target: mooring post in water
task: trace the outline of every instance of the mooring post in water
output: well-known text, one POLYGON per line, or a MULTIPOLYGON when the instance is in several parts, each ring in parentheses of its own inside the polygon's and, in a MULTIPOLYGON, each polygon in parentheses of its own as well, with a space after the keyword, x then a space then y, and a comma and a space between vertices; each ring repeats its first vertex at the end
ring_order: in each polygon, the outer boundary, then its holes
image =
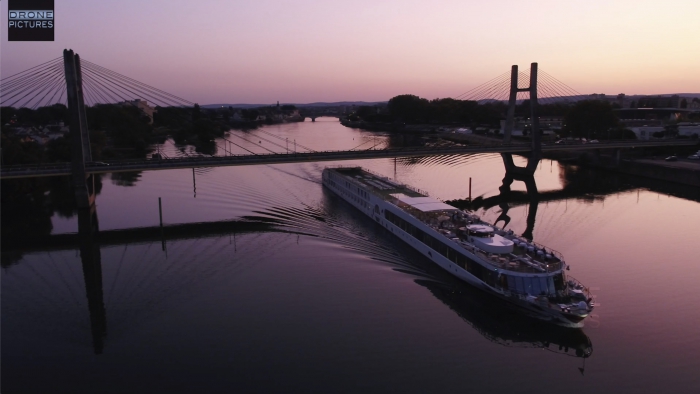
POLYGON ((195 169, 193 166, 192 170, 193 176, 193 188, 194 198, 196 198, 196 184, 195 173, 195 169))
POLYGON ((472 179, 470 176, 469 181, 469 202, 473 201, 472 200, 472 179))
POLYGON ((162 210, 161 197, 158 198, 159 208, 160 226, 161 234, 161 238, 162 250, 166 252, 166 247, 164 235, 164 231, 162 215, 162 210))
POLYGON ((159 197, 158 200, 159 208, 159 212, 160 224, 161 230, 163 229, 163 225, 162 210, 161 197, 159 197))

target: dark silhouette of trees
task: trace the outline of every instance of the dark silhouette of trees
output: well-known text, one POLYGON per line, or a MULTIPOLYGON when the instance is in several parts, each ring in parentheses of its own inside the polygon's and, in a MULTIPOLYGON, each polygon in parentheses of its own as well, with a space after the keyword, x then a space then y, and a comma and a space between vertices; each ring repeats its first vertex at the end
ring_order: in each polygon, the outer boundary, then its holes
POLYGON ((105 149, 102 156, 106 158, 123 157, 140 157, 146 153, 149 145, 154 142, 153 127, 148 123, 149 119, 136 107, 122 105, 100 104, 87 108, 86 113, 90 131, 103 131, 106 137, 111 143, 111 147, 105 149))
MULTIPOLYGON (((480 125, 498 126, 501 118, 505 116, 506 104, 501 102, 492 102, 481 104, 475 101, 465 100, 457 100, 450 98, 429 100, 413 95, 406 94, 394 97, 388 103, 388 115, 383 117, 377 114, 373 117, 380 117, 388 121, 395 121, 407 123, 436 123, 480 125)), ((371 107, 365 111, 362 107, 355 114, 365 120, 370 121, 371 116, 365 113, 375 109, 371 107)))
POLYGON ((608 138, 610 130, 618 127, 618 119, 610 103, 598 100, 584 100, 576 103, 564 117, 564 130, 570 133, 575 137, 584 137, 590 139, 595 139, 608 138))
POLYGON ((428 108, 430 104, 427 100, 414 95, 405 94, 403 95, 396 96, 389 100, 388 105, 388 110, 391 116, 400 121, 415 123, 420 122, 425 122, 427 118, 428 108))
POLYGON ((195 121, 199 120, 201 117, 201 110, 199 105, 195 103, 192 114, 192 120, 195 121))

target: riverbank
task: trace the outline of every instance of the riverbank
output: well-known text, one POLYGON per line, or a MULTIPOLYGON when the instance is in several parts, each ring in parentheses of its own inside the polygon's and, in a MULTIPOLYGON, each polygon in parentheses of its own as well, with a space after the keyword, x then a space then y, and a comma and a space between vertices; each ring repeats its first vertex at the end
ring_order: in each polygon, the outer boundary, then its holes
MULTIPOLYGON (((644 155, 643 149, 633 153, 627 153, 628 158, 623 158, 619 163, 615 163, 615 159, 610 155, 600 154, 600 147, 593 147, 589 150, 573 152, 545 152, 542 157, 568 162, 574 162, 578 164, 600 169, 611 170, 624 174, 677 183, 689 186, 700 187, 700 162, 680 161, 665 161, 659 158, 650 158, 639 155, 644 155)), ((485 136, 472 134, 440 133, 438 137, 450 141, 460 143, 487 145, 497 145, 502 144, 502 140, 485 136)))

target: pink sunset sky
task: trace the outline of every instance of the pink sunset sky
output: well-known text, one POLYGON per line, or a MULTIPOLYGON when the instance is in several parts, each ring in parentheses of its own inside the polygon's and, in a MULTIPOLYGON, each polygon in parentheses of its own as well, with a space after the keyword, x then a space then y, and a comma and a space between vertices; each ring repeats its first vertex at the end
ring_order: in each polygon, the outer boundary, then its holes
POLYGON ((633 94, 700 93, 700 0, 594 0, 582 1, 554 0, 477 0, 294 1, 138 0, 103 1, 55 0, 55 42, 7 42, 7 2, 2 2, 1 74, 3 78, 62 55, 63 48, 72 48, 83 58, 189 100, 201 103, 304 103, 320 101, 384 101, 396 95, 408 93, 427 98, 454 97, 509 70, 516 63, 525 71, 534 60, 544 70, 580 93, 633 94))

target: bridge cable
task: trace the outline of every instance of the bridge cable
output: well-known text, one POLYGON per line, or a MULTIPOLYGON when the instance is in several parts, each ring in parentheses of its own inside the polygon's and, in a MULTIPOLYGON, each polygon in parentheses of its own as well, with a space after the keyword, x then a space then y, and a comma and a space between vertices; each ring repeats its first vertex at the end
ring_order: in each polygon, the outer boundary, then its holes
MULTIPOLYGON (((4 95, 2 99, 5 103, 9 100, 15 97, 28 91, 31 92, 35 90, 37 86, 41 86, 44 82, 48 80, 52 77, 59 72, 58 68, 54 69, 50 69, 44 70, 37 75, 33 78, 23 82, 20 84, 10 89, 6 93, 16 93, 8 97, 4 95)), ((21 99, 14 102, 13 105, 18 102, 27 97, 26 93, 21 99)))
MULTIPOLYGON (((250 141, 243 137, 235 133, 231 134, 228 135, 233 135, 246 141, 256 146, 258 146, 258 145, 251 141, 250 141)), ((279 152, 275 152, 261 145, 259 145, 260 147, 272 153, 276 154, 279 152)))
POLYGON ((129 80, 136 84, 141 85, 152 90, 159 92, 165 95, 190 105, 194 105, 194 103, 190 101, 171 94, 169 93, 151 86, 113 71, 105 68, 94 63, 87 61, 83 61, 89 65, 102 70, 121 79, 129 80))
POLYGON ((59 57, 55 58, 46 62, 42 63, 38 65, 23 71, 4 78, 0 81, 4 81, 23 73, 28 72, 34 69, 50 63, 58 61, 63 62, 63 55, 59 57))
POLYGON ((504 82, 504 81, 509 80, 509 73, 506 73, 493 80, 481 85, 477 88, 473 90, 469 96, 461 97, 466 100, 477 101, 476 98, 482 97, 485 93, 491 90, 495 86, 497 86, 504 82))
MULTIPOLYGON (((54 76, 53 82, 49 87, 45 94, 37 101, 35 103, 32 109, 35 109, 40 106, 45 99, 48 95, 56 90, 61 89, 62 85, 65 85, 65 81, 62 75, 58 74, 55 78, 54 76)), ((48 106, 49 102, 48 101, 42 106, 48 106)))
POLYGON ((363 142, 359 145, 358 145, 355 147, 349 150, 352 151, 358 148, 363 145, 367 144, 367 143, 372 141, 373 140, 368 140, 363 142))
MULTIPOLYGON (((51 80, 51 76, 42 76, 41 79, 38 79, 21 90, 15 94, 8 98, 9 99, 13 98, 25 92, 25 94, 13 102, 9 106, 13 108, 15 104, 21 102, 29 96, 33 94, 37 94, 41 92, 46 88, 46 84, 51 80)), ((24 103, 28 103, 32 101, 37 97, 33 96, 24 103)))
MULTIPOLYGON (((114 95, 111 98, 111 100, 119 102, 121 98, 122 101, 129 101, 116 92, 109 86, 104 85, 100 80, 96 79, 92 79, 90 73, 86 73, 82 75, 84 81, 90 81, 99 87, 103 88, 102 92, 106 95, 104 96, 110 97, 109 91, 114 95), (114 99, 116 96, 117 100, 114 99)), ((109 103, 104 103, 107 104, 109 103)))
MULTIPOLYGON (((87 80, 89 79, 84 79, 83 82, 83 90, 84 94, 88 96, 89 100, 93 101, 91 106, 94 107, 98 105, 98 101, 99 99, 97 90, 93 87, 91 81, 87 80)), ((87 105, 88 101, 86 101, 87 105)))
MULTIPOLYGON (((543 75, 542 78, 539 78, 538 83, 542 87, 541 91, 543 92, 543 99, 545 99, 544 95, 549 94, 555 98, 559 98, 564 99, 568 95, 560 90, 560 87, 555 84, 551 84, 543 75)), ((538 91, 540 90, 540 86, 538 86, 538 91)))
POLYGON ((35 77, 44 73, 48 70, 52 70, 56 68, 62 68, 62 63, 54 63, 42 69, 36 70, 31 73, 26 74, 10 80, 6 80, 0 85, 0 89, 4 91, 14 87, 23 83, 23 82, 30 81, 34 80, 35 77))
POLYGON ((158 93, 152 93, 152 91, 142 90, 143 88, 133 83, 116 78, 112 79, 110 75, 87 66, 86 69, 93 75, 120 87, 120 89, 135 93, 128 88, 136 90, 139 97, 148 98, 149 100, 157 105, 164 102, 169 105, 177 107, 184 105, 180 102, 174 101, 158 93))
POLYGON ((225 138, 223 138, 223 139, 240 148, 254 155, 258 155, 258 154, 243 147, 244 146, 239 145, 236 143, 225 138))
POLYGON ((10 94, 18 91, 22 91, 27 88, 33 85, 34 83, 42 81, 45 77, 49 77, 56 71, 53 69, 46 69, 31 75, 24 79, 16 81, 3 87, 2 89, 3 101, 6 101, 14 96, 6 97, 10 94))
MULTIPOLYGON (((256 131, 258 131, 269 135, 284 141, 288 141, 287 140, 281 137, 274 134, 261 129, 260 129, 256 131)), ((305 146, 299 143, 296 143, 296 145, 312 153, 317 153, 316 151, 305 146)))
MULTIPOLYGON (((487 85, 494 81, 503 77, 503 75, 498 75, 500 76, 498 76, 494 78, 463 93, 453 98, 455 99, 459 99, 463 97, 468 94, 469 94, 485 85, 487 85)), ((511 73, 507 71, 504 75, 508 75, 511 73)))
MULTIPOLYGON (((85 69, 87 72, 83 75, 90 75, 100 79, 106 84, 110 84, 113 89, 118 90, 125 91, 133 94, 139 97, 143 96, 139 94, 122 85, 119 84, 114 81, 109 79, 105 76, 98 74, 93 71, 89 69, 85 69)), ((126 101, 131 101, 118 94, 111 89, 109 90, 113 92, 118 96, 121 97, 126 101)), ((106 88, 108 86, 102 85, 106 88)))
POLYGON ((62 104, 63 103, 61 99, 66 90, 66 87, 64 83, 63 85, 59 87, 59 89, 54 92, 54 93, 48 101, 49 103, 52 102, 53 102, 57 104, 60 103, 62 104), (54 101, 54 99, 55 95, 59 92, 61 92, 61 94, 55 102, 54 101))
POLYGON ((482 100, 492 99, 495 94, 502 92, 505 87, 510 83, 509 79, 503 79, 503 80, 487 89, 479 93, 479 95, 473 97, 474 101, 478 102, 482 100))
POLYGON ((41 102, 48 96, 48 94, 56 90, 56 89, 60 89, 60 86, 63 81, 63 78, 58 77, 60 78, 55 78, 53 82, 49 87, 49 88, 44 95, 40 99, 36 101, 32 109, 36 109, 41 102))
POLYGON ((577 100, 577 98, 584 96, 557 80, 546 73, 542 71, 542 80, 552 85, 557 92, 563 97, 573 97, 574 100, 577 100))
POLYGON ((118 94, 112 90, 110 86, 105 85, 102 80, 95 78, 89 71, 83 72, 83 83, 98 96, 103 100, 103 104, 113 104, 124 99, 118 94))
POLYGON ((556 82, 560 85, 561 85, 569 91, 574 92, 576 96, 585 96, 575 90, 564 83, 560 81, 551 75, 542 70, 541 72, 545 77, 550 79, 556 82))

